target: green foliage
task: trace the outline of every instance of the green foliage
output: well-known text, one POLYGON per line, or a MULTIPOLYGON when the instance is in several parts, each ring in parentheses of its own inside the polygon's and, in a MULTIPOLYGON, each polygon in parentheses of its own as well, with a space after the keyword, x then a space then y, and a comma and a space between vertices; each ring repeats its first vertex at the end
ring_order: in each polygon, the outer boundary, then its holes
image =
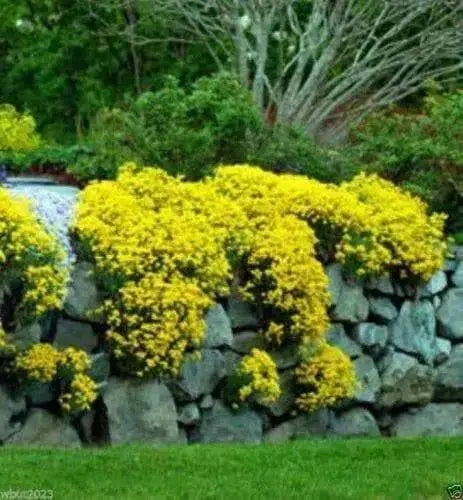
POLYGON ((0 152, 7 152, 20 153, 30 151, 36 149, 40 143, 40 138, 36 131, 36 126, 34 118, 28 114, 21 114, 12 106, 8 104, 2 104, 0 107, 0 152))
POLYGON ((183 174, 189 179, 197 180, 210 173, 213 166, 222 162, 239 162, 245 160, 249 139, 263 123, 257 108, 253 103, 251 94, 229 75, 222 74, 215 77, 199 79, 188 95, 181 87, 175 78, 169 78, 165 87, 159 91, 143 93, 138 99, 129 101, 124 109, 106 109, 100 112, 92 126, 89 140, 96 154, 87 158, 81 158, 70 170, 81 179, 95 178, 114 178, 120 165, 127 160, 140 162, 145 165, 161 166, 172 174, 183 174))
POLYGON ((462 217, 463 211, 463 90, 440 95, 432 93, 426 98, 423 110, 414 112, 395 109, 373 116, 360 128, 353 132, 353 147, 346 151, 352 164, 358 169, 364 169, 377 172, 387 178, 399 183, 428 202, 433 210, 449 212, 449 228, 453 230, 463 227, 462 217))

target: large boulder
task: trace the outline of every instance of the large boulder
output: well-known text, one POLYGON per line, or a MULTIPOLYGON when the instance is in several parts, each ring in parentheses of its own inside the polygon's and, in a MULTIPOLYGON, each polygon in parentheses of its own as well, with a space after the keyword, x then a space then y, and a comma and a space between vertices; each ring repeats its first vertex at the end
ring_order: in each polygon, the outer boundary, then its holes
POLYGON ((438 368, 436 378, 436 399, 442 400, 459 401, 463 401, 463 344, 460 344, 454 347, 447 362, 443 364, 438 368))
POLYGON ((375 403, 379 394, 381 386, 380 379, 375 363, 371 357, 364 355, 355 360, 354 364, 357 380, 359 385, 353 399, 357 402, 362 403, 375 403))
POLYGON ((195 425, 199 422, 201 418, 201 414, 197 404, 195 403, 190 403, 183 406, 179 409, 178 420, 181 423, 186 426, 190 426, 195 425))
POLYGON ((6 390, 0 385, 0 441, 4 441, 16 431, 18 427, 18 424, 13 423, 12 418, 25 411, 26 406, 24 398, 19 397, 15 399, 8 394, 6 390))
POLYGON ((206 317, 206 331, 204 341, 204 346, 209 348, 227 346, 231 346, 233 342, 233 335, 230 320, 222 305, 217 304, 208 310, 206 317))
POLYGON ((224 406, 221 402, 216 401, 212 409, 204 414, 199 430, 199 438, 201 442, 208 443, 218 442, 219 443, 232 442, 255 443, 261 442, 263 434, 263 422, 257 413, 250 409, 244 407, 237 411, 234 411, 224 406))
POLYGON ((387 323, 391 321, 397 317, 398 313, 397 309, 393 303, 389 298, 385 297, 373 297, 369 299, 370 307, 370 312, 372 316, 376 319, 381 322, 387 323))
POLYGON ((208 394, 213 392, 217 385, 226 375, 226 368, 224 356, 218 350, 208 349, 201 350, 201 356, 199 360, 191 359, 187 359, 184 363, 181 370, 179 379, 173 382, 172 386, 176 395, 178 395, 179 399, 189 401, 198 399, 202 395, 208 394))
POLYGON ((417 356, 427 364, 432 364, 437 352, 436 329, 436 320, 433 305, 428 301, 413 302, 411 301, 405 301, 402 306, 398 317, 391 325, 392 342, 398 349, 417 356))
POLYGON ((63 418, 59 418, 45 410, 39 409, 32 409, 29 414, 22 428, 7 440, 5 444, 12 445, 28 445, 52 447, 70 447, 75 448, 81 446, 81 442, 75 429, 71 426, 67 420, 63 418))
POLYGON ((463 435, 463 404, 455 403, 431 403, 416 412, 409 412, 400 414, 394 421, 391 431, 392 435, 399 437, 439 436, 459 436, 463 435))
POLYGON ((359 283, 351 281, 344 281, 342 284, 341 291, 338 298, 337 303, 332 313, 332 316, 335 321, 343 321, 353 323, 361 322, 367 319, 369 311, 369 303, 363 293, 363 289, 359 283))
POLYGON ((165 385, 156 381, 143 381, 128 379, 111 378, 104 396, 104 401, 106 405, 109 423, 110 438, 112 443, 125 443, 138 442, 148 444, 154 444, 178 442, 180 440, 177 423, 177 413, 173 397, 165 385))
POLYGON ((444 363, 449 358, 451 351, 452 347, 452 343, 447 339, 442 338, 438 337, 437 340, 437 350, 435 360, 434 358, 434 363, 437 365, 444 363))
POLYGON ((267 432, 264 437, 264 442, 282 442, 297 439, 308 439, 312 438, 323 437, 326 435, 329 425, 331 416, 331 412, 326 409, 322 409, 306 415, 302 415, 287 421, 275 427, 267 432))
POLYGON ((369 411, 363 408, 358 407, 346 411, 338 415, 332 419, 329 431, 329 435, 336 436, 354 436, 358 437, 363 436, 380 436, 380 431, 375 419, 369 411))
MULTIPOLYGON (((65 301, 64 308, 65 313, 71 318, 84 321, 89 319, 89 313, 92 313, 95 309, 101 305, 101 301, 98 292, 93 275, 93 267, 90 263, 84 262, 78 262, 73 269, 71 276, 71 283, 69 288, 67 297, 65 301)), ((92 314, 92 320, 100 319, 92 314)))
POLYGON ((347 354, 350 358, 357 358, 362 354, 362 350, 360 346, 346 334, 345 330, 342 324, 332 324, 330 327, 326 338, 329 343, 338 347, 347 354))
POLYGON ((442 304, 437 312, 437 319, 441 335, 452 340, 460 341, 463 340, 463 288, 455 288, 447 291, 443 298, 442 304))
POLYGON ((368 353, 375 357, 379 356, 383 352, 388 340, 389 334, 388 328, 383 325, 378 325, 374 323, 360 323, 355 326, 352 333, 355 339, 364 349, 368 353))
POLYGON ((283 346, 278 347, 273 350, 268 351, 269 354, 275 362, 279 370, 282 370, 295 367, 298 362, 299 358, 299 347, 297 343, 291 343, 283 346))
POLYGON ((387 408, 398 407, 409 404, 426 404, 432 399, 433 393, 433 374, 432 369, 428 366, 420 364, 416 358, 395 351, 390 358, 388 363, 381 375, 381 394, 379 400, 380 405, 387 408))
POLYGON ((58 347, 62 348, 71 347, 75 347, 83 350, 89 353, 95 349, 98 343, 98 338, 90 324, 82 322, 67 320, 62 318, 58 320, 54 344, 58 347))

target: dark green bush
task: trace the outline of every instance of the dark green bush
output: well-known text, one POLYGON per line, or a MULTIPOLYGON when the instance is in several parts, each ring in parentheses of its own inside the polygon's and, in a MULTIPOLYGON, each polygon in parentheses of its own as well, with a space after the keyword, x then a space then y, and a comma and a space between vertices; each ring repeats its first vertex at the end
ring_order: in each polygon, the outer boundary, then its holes
POLYGON ((461 230, 463 226, 463 90, 454 93, 439 95, 433 94, 427 97, 422 110, 413 112, 395 109, 373 116, 359 128, 353 131, 353 146, 346 151, 352 165, 362 170, 373 171, 401 185, 426 200, 433 210, 441 211, 449 213, 448 229, 452 231, 461 230))

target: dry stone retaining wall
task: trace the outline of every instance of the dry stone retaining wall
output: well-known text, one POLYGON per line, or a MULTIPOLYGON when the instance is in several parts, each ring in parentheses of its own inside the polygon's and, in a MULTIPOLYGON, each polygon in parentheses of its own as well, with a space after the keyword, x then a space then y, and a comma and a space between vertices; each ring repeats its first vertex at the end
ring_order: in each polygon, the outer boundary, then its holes
POLYGON ((427 285, 418 290, 385 279, 371 280, 361 284, 345 279, 340 265, 327 266, 333 300, 329 340, 343 349, 355 363, 360 385, 355 397, 333 409, 324 409, 308 415, 295 414, 292 369, 296 363, 296 349, 290 346, 273 354, 279 368, 283 394, 278 401, 267 407, 231 410, 222 399, 225 380, 239 361, 253 347, 262 346, 262 337, 256 332, 257 320, 250 306, 235 299, 215 306, 207 315, 207 331, 200 361, 187 361, 178 380, 162 381, 141 381, 121 378, 112 372, 110 360, 103 343, 104 326, 98 318, 89 323, 87 313, 98 304, 98 292, 89 274, 90 266, 80 262, 75 267, 72 287, 63 312, 49 317, 16 333, 15 340, 25 346, 40 339, 62 347, 74 345, 92 354, 92 377, 103 384, 102 393, 91 411, 77 418, 57 417, 56 388, 49 384, 35 384, 12 392, 0 386, 0 441, 4 444, 29 444, 79 446, 84 444, 142 442, 146 444, 204 442, 274 442, 302 438, 338 436, 392 436, 463 435, 463 247, 456 247, 455 259, 447 261, 444 269, 435 274, 427 285))

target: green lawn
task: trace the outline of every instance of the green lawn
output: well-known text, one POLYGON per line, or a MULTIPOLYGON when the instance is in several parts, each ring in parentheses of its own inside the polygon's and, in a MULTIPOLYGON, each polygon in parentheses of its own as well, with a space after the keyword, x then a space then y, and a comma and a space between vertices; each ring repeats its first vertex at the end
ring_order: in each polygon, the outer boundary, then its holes
POLYGON ((97 498, 189 499, 218 498, 244 500, 258 498, 266 499, 389 498, 447 498, 446 485, 463 481, 463 439, 447 439, 395 440, 328 440, 300 441, 282 445, 205 445, 155 448, 136 446, 81 450, 50 450, 1 448, 0 453, 0 500, 4 490, 51 489, 57 499, 81 499, 90 500, 97 498))

